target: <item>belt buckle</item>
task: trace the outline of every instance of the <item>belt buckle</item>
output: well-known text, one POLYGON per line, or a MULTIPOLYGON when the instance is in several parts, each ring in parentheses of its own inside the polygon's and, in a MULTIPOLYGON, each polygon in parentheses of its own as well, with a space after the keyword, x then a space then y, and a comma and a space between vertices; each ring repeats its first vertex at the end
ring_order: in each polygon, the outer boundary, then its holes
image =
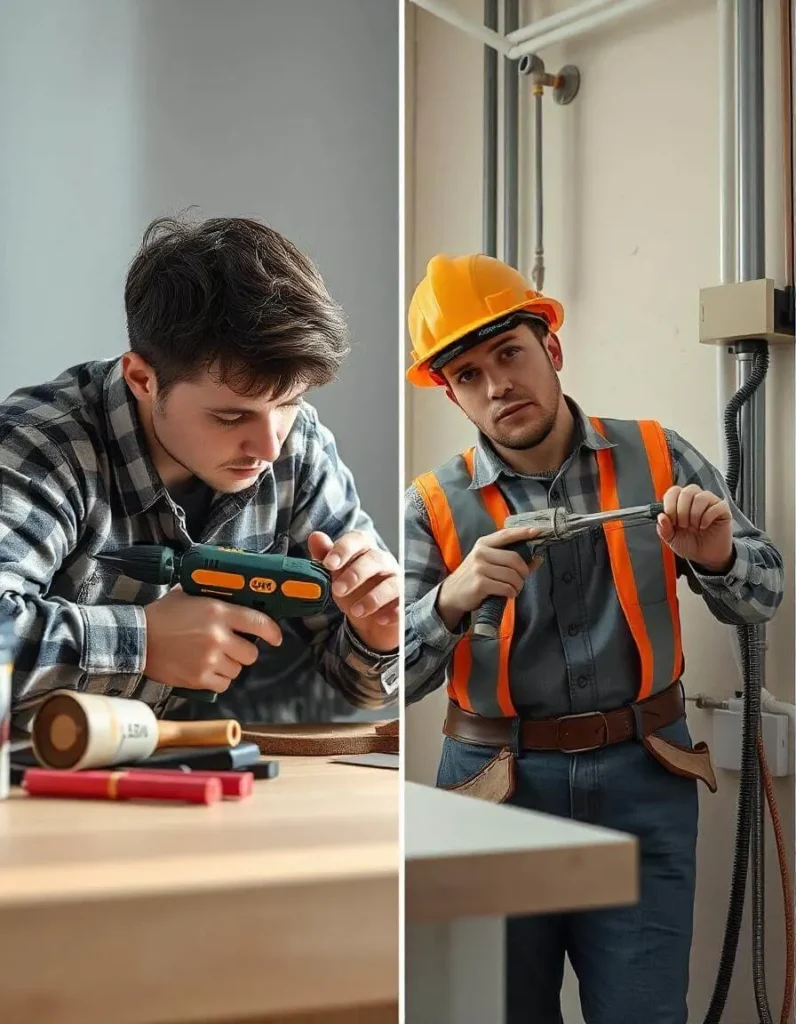
POLYGON ((609 736, 607 719, 604 713, 600 711, 593 711, 559 717, 556 721, 556 741, 559 751, 574 754, 584 752, 589 752, 601 749, 607 745, 609 736), (560 736, 561 723, 567 721, 578 718, 585 718, 588 717, 599 717, 602 721, 604 737, 600 744, 585 747, 575 748, 564 747, 561 743, 560 736))

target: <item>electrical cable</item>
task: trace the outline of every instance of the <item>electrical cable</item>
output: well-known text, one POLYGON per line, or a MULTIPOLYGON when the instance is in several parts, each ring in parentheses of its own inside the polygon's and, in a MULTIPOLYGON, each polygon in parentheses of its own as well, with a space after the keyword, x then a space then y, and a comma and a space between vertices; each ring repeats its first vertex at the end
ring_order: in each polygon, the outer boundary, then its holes
POLYGON ((775 798, 773 782, 767 762, 762 736, 758 734, 758 759, 766 797, 774 833, 780 870, 785 910, 786 956, 786 970, 783 1003, 779 1024, 792 1024, 792 1015, 794 992, 794 913, 793 892, 787 853, 781 821, 775 798))
MULTIPOLYGON (((703 1024, 719 1024, 724 1010, 734 967, 742 921, 750 856, 750 839, 755 816, 755 803, 760 784, 758 748, 762 679, 762 671, 759 626, 736 626, 740 652, 744 685, 743 696, 741 764, 736 824, 735 846, 730 896, 722 950, 714 990, 703 1024)), ((727 446, 727 487, 734 500, 742 470, 749 470, 743 466, 737 421, 741 410, 765 379, 769 362, 768 346, 762 342, 755 350, 750 376, 731 398, 726 408, 724 421, 727 446)), ((753 951, 756 997, 761 1024, 772 1024, 765 996, 764 964, 759 949, 753 951)))

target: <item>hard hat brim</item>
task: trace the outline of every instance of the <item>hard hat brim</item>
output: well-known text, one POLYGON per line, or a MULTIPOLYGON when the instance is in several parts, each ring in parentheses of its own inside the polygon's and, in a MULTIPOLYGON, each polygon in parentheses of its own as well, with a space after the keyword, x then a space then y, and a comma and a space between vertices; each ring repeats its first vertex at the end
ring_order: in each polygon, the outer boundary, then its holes
POLYGON ((440 387, 440 375, 431 371, 431 363, 445 350, 467 335, 491 323, 497 319, 502 319, 510 314, 525 310, 539 316, 547 322, 549 331, 554 333, 559 330, 564 320, 564 310, 562 305, 556 300, 545 297, 526 300, 502 311, 498 317, 491 314, 463 326, 442 339, 433 349, 426 353, 423 359, 412 364, 406 372, 406 380, 418 387, 440 387))

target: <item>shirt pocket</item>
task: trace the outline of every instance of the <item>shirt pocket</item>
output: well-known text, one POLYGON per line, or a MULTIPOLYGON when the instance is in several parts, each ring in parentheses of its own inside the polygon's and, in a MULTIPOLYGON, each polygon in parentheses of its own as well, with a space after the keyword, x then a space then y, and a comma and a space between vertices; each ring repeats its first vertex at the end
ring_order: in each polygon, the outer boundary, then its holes
MULTIPOLYGON (((625 536, 634 531, 632 537, 633 542, 629 549, 631 560, 633 580, 639 603, 643 606, 651 606, 668 600, 666 582, 660 552, 660 543, 654 530, 642 526, 629 528, 625 536), (638 532, 642 529, 646 531, 643 535, 638 532)), ((600 525, 589 528, 587 541, 582 545, 581 552, 582 558, 585 550, 594 571, 610 572, 615 575, 604 530, 600 525)))
POLYGON ((589 527, 586 540, 582 547, 594 566, 604 568, 609 562, 609 557, 605 534, 603 527, 598 525, 589 527))

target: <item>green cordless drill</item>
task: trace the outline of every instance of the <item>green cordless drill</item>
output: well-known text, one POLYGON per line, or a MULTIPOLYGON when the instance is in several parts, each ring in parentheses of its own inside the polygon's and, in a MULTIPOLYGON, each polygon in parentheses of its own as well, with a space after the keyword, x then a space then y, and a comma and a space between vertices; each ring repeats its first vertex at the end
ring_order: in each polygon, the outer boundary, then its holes
MULTIPOLYGON (((96 556, 97 560, 116 568, 125 575, 141 582, 159 585, 180 585, 186 594, 214 598, 254 608, 274 619, 307 617, 323 612, 330 599, 331 575, 318 561, 196 543, 183 553, 166 546, 141 544, 127 547, 111 553, 96 556)), ((175 688, 172 695, 210 702, 217 700, 215 691, 175 688)))

